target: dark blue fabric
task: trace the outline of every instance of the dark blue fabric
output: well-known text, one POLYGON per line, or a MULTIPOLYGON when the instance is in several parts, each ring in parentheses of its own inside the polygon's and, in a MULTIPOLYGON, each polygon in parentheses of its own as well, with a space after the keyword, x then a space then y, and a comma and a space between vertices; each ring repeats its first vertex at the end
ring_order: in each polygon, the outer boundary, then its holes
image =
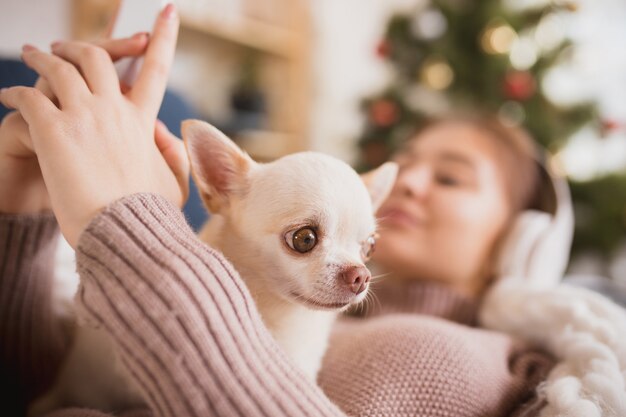
MULTIPOLYGON (((190 118, 198 118, 197 114, 188 103, 187 103, 177 94, 168 90, 165 94, 163 102, 158 116, 166 125, 171 132, 180 137, 180 127, 182 120, 190 118)), ((19 60, 0 59, 0 88, 19 85, 30 86, 34 85, 38 75, 19 60)), ((192 180, 190 180, 190 196, 188 201, 184 208, 185 215, 188 221, 195 230, 198 230, 202 224, 206 221, 207 215, 199 197, 197 189, 192 180)), ((0 104, 0 121, 10 110, 0 104)))
MULTIPOLYGON (((188 103, 187 103, 178 95, 168 90, 165 94, 163 102, 158 116, 161 121, 163 121, 170 131, 180 138, 181 136, 180 127, 183 120, 191 118, 198 118, 197 114, 188 103)), ((190 196, 183 210, 188 221, 194 230, 198 231, 201 226, 207 219, 207 213, 200 199, 197 188, 192 179, 190 179, 190 196)))
MULTIPOLYGON (((37 74, 20 61, 7 59, 0 59, 0 88, 3 88, 17 85, 30 86, 34 85, 37 78, 37 74)), ((11 111, 1 104, 0 105, 0 120, 11 111)))

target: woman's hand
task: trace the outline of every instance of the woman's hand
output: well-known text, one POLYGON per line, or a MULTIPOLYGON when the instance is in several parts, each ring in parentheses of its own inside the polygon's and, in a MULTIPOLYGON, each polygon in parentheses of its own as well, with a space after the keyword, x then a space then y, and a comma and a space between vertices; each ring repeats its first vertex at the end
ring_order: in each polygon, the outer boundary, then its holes
POLYGON ((27 125, 19 113, 13 112, 4 117, 0 126, 0 213, 35 213, 52 210, 50 202, 36 156, 33 150, 27 125))
POLYGON ((182 145, 160 128, 156 132, 159 140, 155 141, 155 122, 166 85, 167 77, 174 52, 178 29, 178 18, 174 5, 168 5, 157 20, 141 71, 134 86, 125 95, 120 91, 118 79, 110 57, 103 49, 81 42, 66 42, 53 45, 54 56, 32 48, 26 48, 23 55, 24 62, 45 78, 58 101, 59 108, 45 95, 33 88, 15 87, 0 91, 0 101, 6 106, 19 110, 28 125, 33 148, 37 156, 55 214, 66 239, 75 247, 79 236, 92 218, 103 208, 122 197, 139 192, 149 192, 159 194, 180 206, 187 197, 186 179, 189 170, 182 145), (167 161, 160 153, 160 149, 169 156, 167 161))
MULTIPOLYGON (((52 210, 51 204, 32 143, 27 125, 19 112, 12 112, 5 117, 0 125, 0 213, 34 213, 52 210)), ((140 33, 130 38, 103 41, 99 45, 110 54, 112 61, 127 56, 138 56, 143 54, 148 44, 148 34, 140 33)), ((48 84, 44 78, 39 78, 34 87, 52 100, 56 101, 48 84)))

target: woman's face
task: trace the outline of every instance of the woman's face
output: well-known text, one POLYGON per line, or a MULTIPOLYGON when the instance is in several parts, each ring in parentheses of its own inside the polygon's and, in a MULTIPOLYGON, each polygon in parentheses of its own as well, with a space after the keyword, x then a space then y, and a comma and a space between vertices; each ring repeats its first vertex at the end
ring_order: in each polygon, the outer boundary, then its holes
POLYGON ((389 198, 379 210, 381 236, 374 254, 374 260, 395 277, 440 281, 451 285, 460 291, 470 294, 476 294, 482 290, 490 273, 492 253, 497 240, 505 227, 509 216, 509 209, 502 172, 493 143, 487 133, 469 124, 461 122, 445 122, 426 129, 394 158, 400 168, 397 181, 389 198))

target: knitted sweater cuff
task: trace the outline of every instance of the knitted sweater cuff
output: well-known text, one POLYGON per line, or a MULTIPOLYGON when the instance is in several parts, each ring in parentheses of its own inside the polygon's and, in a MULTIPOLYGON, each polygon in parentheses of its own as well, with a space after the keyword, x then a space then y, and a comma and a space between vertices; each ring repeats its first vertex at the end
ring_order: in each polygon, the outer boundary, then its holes
POLYGON ((29 214, 9 214, 0 212, 0 254, 4 254, 3 265, 7 268, 15 269, 22 261, 26 259, 30 262, 33 256, 39 254, 43 250, 48 254, 54 254, 54 250, 56 246, 58 234, 58 225, 53 213, 48 212, 29 214))
POLYGON ((3 397, 15 402, 15 407, 24 407, 27 402, 41 393, 51 381, 61 360, 66 344, 66 334, 54 316, 52 309, 52 293, 54 257, 59 237, 58 225, 52 213, 28 214, 10 214, 0 213, 0 346, 0 385, 3 391, 3 397))
POLYGON ((78 270, 81 276, 81 286, 77 299, 79 314, 107 331, 119 352, 122 361, 140 388, 153 411, 159 416, 305 416, 339 415, 338 411, 315 385, 301 374, 278 347, 263 324, 252 299, 241 279, 221 254, 199 241, 186 222, 180 210, 161 197, 149 194, 136 194, 115 202, 94 218, 79 240, 77 251, 78 270))

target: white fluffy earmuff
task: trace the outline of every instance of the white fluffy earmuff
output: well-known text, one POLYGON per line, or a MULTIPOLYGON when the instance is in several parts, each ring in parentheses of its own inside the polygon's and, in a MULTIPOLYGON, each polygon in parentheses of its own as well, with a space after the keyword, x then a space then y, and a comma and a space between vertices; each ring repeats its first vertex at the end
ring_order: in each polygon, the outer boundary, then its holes
POLYGON ((567 267, 574 226, 573 212, 570 194, 565 178, 552 172, 548 163, 538 162, 540 177, 540 194, 537 208, 525 210, 515 219, 501 245, 496 265, 496 276, 500 279, 523 279, 524 283, 535 288, 549 288, 559 283, 567 267))
POLYGON ((545 381, 537 389, 538 399, 545 403, 539 417, 619 417, 626 415, 626 311, 606 298, 585 288, 576 288, 560 282, 567 264, 573 231, 573 211, 568 188, 565 179, 551 172, 549 164, 540 164, 542 173, 542 192, 538 210, 527 210, 517 217, 502 244, 497 263, 497 280, 485 294, 479 313, 479 321, 484 327, 508 333, 515 337, 532 342, 554 355, 557 362, 545 381))

